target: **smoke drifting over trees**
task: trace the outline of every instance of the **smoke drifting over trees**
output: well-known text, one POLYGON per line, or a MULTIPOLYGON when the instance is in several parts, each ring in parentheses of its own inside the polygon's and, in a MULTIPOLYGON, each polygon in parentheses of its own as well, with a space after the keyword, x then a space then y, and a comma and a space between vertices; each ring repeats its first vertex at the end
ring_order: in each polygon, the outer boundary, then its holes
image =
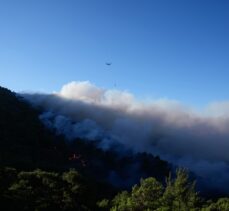
POLYGON ((227 110, 227 103, 212 104, 207 110, 214 115, 204 115, 196 113, 174 101, 161 100, 147 103, 137 101, 131 93, 114 90, 108 90, 102 89, 86 81, 87 82, 72 82, 64 86, 58 93, 50 94, 24 94, 22 95, 35 106, 41 108, 43 112, 39 117, 46 126, 57 131, 57 133, 65 135, 70 140, 77 138, 83 138, 92 141, 100 141, 99 146, 105 150, 120 144, 120 148, 129 148, 137 152, 149 152, 173 163, 181 166, 188 167, 200 177, 207 182, 218 187, 226 189, 229 183, 229 155, 228 151, 229 147, 229 118, 226 114, 227 110), (217 105, 221 110, 217 115, 217 105))

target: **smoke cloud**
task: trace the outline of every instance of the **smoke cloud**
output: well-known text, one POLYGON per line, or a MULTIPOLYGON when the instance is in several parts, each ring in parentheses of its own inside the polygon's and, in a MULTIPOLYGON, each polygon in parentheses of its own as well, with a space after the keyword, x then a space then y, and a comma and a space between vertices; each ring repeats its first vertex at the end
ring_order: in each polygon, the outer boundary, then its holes
POLYGON ((55 129, 57 133, 65 135, 69 141, 75 138, 83 138, 91 141, 100 140, 99 146, 105 150, 110 148, 118 144, 124 148, 127 148, 137 152, 149 152, 177 165, 187 167, 200 177, 204 179, 213 186, 222 188, 226 190, 229 185, 229 103, 213 103, 201 114, 190 109, 175 101, 161 100, 150 102, 142 102, 137 100, 131 93, 124 91, 112 90, 108 90, 97 87, 89 82, 72 82, 63 86, 60 92, 52 94, 24 94, 23 96, 34 105, 43 109, 45 111, 39 117, 45 125, 50 128, 55 129))

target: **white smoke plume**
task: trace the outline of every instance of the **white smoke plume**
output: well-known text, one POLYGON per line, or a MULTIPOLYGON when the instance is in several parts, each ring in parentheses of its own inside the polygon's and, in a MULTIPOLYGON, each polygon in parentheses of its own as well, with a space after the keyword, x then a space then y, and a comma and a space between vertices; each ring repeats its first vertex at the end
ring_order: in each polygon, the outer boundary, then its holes
POLYGON ((104 149, 109 148, 118 143, 137 152, 149 152, 175 164, 189 168, 199 176, 213 183, 217 187, 229 188, 229 103, 215 103, 209 106, 204 115, 194 112, 190 109, 183 106, 176 101, 160 100, 146 103, 138 101, 132 94, 124 91, 101 89, 87 81, 85 82, 72 82, 63 86, 60 92, 53 94, 25 94, 24 97, 37 106, 41 107, 45 111, 40 117, 44 124, 51 128, 57 129, 58 133, 63 134, 70 140, 78 137, 90 140, 101 140, 100 147, 104 149))

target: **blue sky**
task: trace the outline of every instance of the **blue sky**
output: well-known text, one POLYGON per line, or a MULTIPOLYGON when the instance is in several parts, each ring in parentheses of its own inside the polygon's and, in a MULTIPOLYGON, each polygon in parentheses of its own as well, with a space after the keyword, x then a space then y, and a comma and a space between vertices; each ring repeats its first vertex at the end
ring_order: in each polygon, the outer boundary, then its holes
POLYGON ((0 0, 0 85, 18 91, 40 91, 47 92, 58 91, 65 84, 71 81, 79 81, 88 80, 100 87, 107 88, 115 88, 132 92, 139 98, 165 98, 174 99, 193 106, 203 106, 213 101, 229 101, 229 1, 225 0, 82 0, 0 0), (104 64, 108 61, 112 61, 111 67, 104 64))

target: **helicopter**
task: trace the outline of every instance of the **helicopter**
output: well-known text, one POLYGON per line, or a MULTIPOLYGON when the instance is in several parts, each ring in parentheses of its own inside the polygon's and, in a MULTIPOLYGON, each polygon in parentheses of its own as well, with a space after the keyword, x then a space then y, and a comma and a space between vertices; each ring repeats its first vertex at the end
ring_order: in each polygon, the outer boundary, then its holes
POLYGON ((104 63, 108 66, 109 66, 113 63, 109 62, 104 63))

